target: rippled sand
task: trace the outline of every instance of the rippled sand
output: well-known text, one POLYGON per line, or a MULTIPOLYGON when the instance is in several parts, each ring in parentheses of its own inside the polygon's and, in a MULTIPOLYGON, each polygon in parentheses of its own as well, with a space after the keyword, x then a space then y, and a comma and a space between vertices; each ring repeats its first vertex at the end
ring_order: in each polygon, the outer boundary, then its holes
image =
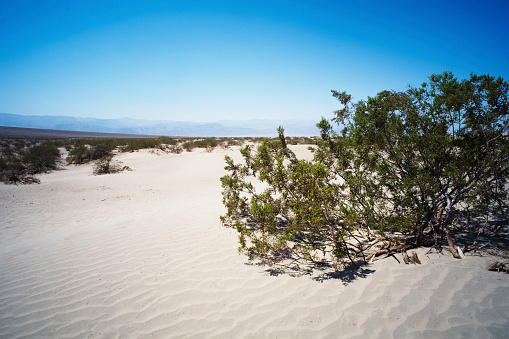
MULTIPOLYGON (((423 265, 404 265, 392 258, 378 260, 357 272, 346 272, 330 279, 315 279, 320 275, 293 277, 287 274, 271 275, 267 268, 249 264, 246 257, 237 253, 236 231, 220 226, 219 217, 223 212, 219 177, 224 174, 224 153, 239 158, 236 150, 217 150, 211 153, 200 152, 158 155, 144 151, 119 155, 118 159, 134 170, 113 175, 93 176, 91 165, 74 166, 42 176, 40 185, 14 186, 0 185, 0 337, 96 338, 185 337, 319 338, 323 337, 402 338, 455 338, 459 337, 504 338, 509 336, 509 275, 483 270, 494 258, 473 256, 460 260, 437 254, 425 255, 426 249, 417 250, 423 265)), ((305 154, 304 147, 299 146, 296 151, 305 154)))

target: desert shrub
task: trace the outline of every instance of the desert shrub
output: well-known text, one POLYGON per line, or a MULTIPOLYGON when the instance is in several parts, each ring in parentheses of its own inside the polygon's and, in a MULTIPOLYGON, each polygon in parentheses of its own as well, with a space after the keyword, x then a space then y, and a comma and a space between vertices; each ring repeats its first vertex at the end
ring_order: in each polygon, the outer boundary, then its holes
POLYGON ((245 140, 244 138, 220 138, 216 139, 217 144, 216 148, 218 146, 224 149, 225 149, 231 146, 240 146, 244 144, 245 140))
POLYGON ((8 169, 8 164, 6 158, 5 159, 2 155, 0 158, 0 173, 3 172, 8 169))
MULTIPOLYGON (((508 196, 507 185, 509 177, 509 144, 506 136, 509 129, 508 98, 509 84, 502 79, 486 75, 478 76, 472 74, 470 79, 458 80, 449 72, 430 76, 429 81, 416 88, 410 87, 406 92, 383 91, 365 101, 352 104, 350 95, 333 91, 333 95, 343 104, 343 108, 337 112, 334 120, 344 126, 341 137, 337 136, 325 120, 319 124, 324 141, 318 153, 321 160, 334 159, 330 165, 341 169, 338 174, 350 173, 347 180, 357 194, 358 216, 378 227, 398 227, 414 235, 414 244, 438 246, 438 238, 444 236, 454 258, 463 257, 454 242, 453 236, 462 210, 483 214, 488 210, 496 211, 507 206, 508 196)), ((490 219, 498 219, 497 213, 490 213, 490 219)), ((478 232, 483 229, 478 225, 478 232)))
POLYGON ((310 263, 319 264, 324 257, 333 258, 337 263, 350 254, 346 239, 355 229, 355 226, 344 222, 349 212, 347 207, 341 200, 341 187, 321 163, 298 160, 295 155, 287 146, 282 127, 279 129, 279 140, 265 139, 253 153, 249 145, 240 151, 244 158, 244 164, 235 164, 229 156, 225 157, 229 174, 222 177, 223 201, 228 213, 220 218, 224 224, 235 227, 239 233, 240 250, 269 264, 288 259, 296 261, 303 260, 310 263), (266 188, 258 192, 252 182, 252 179, 264 183, 266 188))
POLYGON ((70 150, 68 154, 67 161, 70 164, 83 164, 93 160, 93 151, 90 150, 90 146, 86 145, 79 145, 70 150))
POLYGON ((317 142, 316 141, 314 138, 308 137, 289 137, 291 138, 286 138, 288 139, 287 143, 291 145, 313 145, 317 142))
POLYGON ((1 145, 0 162, 0 181, 7 183, 16 183, 26 170, 21 161, 21 150, 16 151, 13 144, 13 140, 3 140, 1 145))
POLYGON ((124 145, 119 148, 121 152, 131 152, 136 151, 142 149, 155 148, 159 148, 160 144, 161 146, 161 141, 158 139, 152 138, 144 138, 142 139, 134 139, 127 141, 126 145, 124 145))
POLYGON ((127 170, 132 170, 127 166, 122 166, 120 162, 116 161, 112 161, 107 159, 104 159, 100 160, 94 165, 93 172, 94 175, 98 175, 111 174, 121 172, 127 170))
POLYGON ((50 143, 43 143, 43 144, 31 147, 24 153, 22 157, 22 161, 25 165, 29 174, 45 173, 58 168, 58 164, 60 160, 60 151, 54 144, 50 143))
POLYGON ((244 140, 243 139, 231 138, 229 139, 226 140, 228 146, 242 146, 244 144, 244 140))
POLYGON ((203 148, 207 149, 208 148, 212 148, 212 149, 218 146, 219 142, 220 141, 215 138, 204 138, 206 139, 191 140, 183 143, 182 147, 187 151, 189 152, 193 150, 195 148, 203 148))
POLYGON ((79 144, 72 149, 69 153, 66 161, 70 164, 84 164, 96 160, 106 158, 111 158, 113 154, 112 151, 116 147, 116 143, 108 141, 104 142, 94 142, 93 145, 83 144, 79 144))
POLYGON ((11 147, 11 143, 7 141, 4 141, 2 144, 1 152, 1 156, 5 158, 11 157, 14 152, 13 148, 11 147))
POLYGON ((57 147, 52 142, 41 142, 22 140, 7 140, 3 142, 0 157, 0 181, 7 183, 37 183, 40 181, 32 175, 36 174, 49 172, 58 168, 60 160, 60 153, 57 147))
POLYGON ((166 146, 166 151, 171 152, 169 153, 180 154, 183 152, 183 147, 179 145, 171 145, 167 147, 166 146))
POLYGON ((112 155, 112 151, 118 146, 117 142, 109 140, 104 141, 106 142, 101 142, 96 144, 92 147, 93 151, 93 158, 92 160, 105 158, 113 156, 112 155))
POLYGON ((24 166, 19 158, 2 156, 0 159, 0 180, 5 183, 12 183, 25 182, 24 178, 28 176, 26 172, 26 166, 24 166))
POLYGON ((182 144, 183 150, 184 148, 187 152, 191 152, 195 147, 196 149, 196 146, 193 141, 187 141, 182 144))
POLYGON ((163 136, 161 137, 160 137, 157 139, 161 142, 160 143, 168 145, 177 145, 178 141, 177 139, 171 137, 163 136))
POLYGON ((286 142, 287 142, 288 145, 297 145, 299 140, 298 138, 292 137, 288 137, 286 142))
POLYGON ((177 140, 173 138, 169 137, 159 137, 157 138, 145 138, 127 139, 123 140, 120 144, 119 150, 122 152, 131 152, 136 151, 142 149, 155 148, 159 148, 164 151, 166 145, 177 145, 177 140))
POLYGON ((209 138, 202 140, 198 141, 199 146, 197 146, 201 148, 205 148, 209 147, 213 148, 217 147, 220 141, 218 139, 214 138, 209 138))
MULTIPOLYGON (((351 96, 343 92, 331 92, 343 104, 331 121, 343 128, 339 135, 325 118, 318 125, 321 136, 312 162, 298 161, 288 147, 282 128, 277 141, 265 139, 254 153, 249 146, 242 150, 243 164, 235 164, 230 157, 226 156, 228 174, 221 178, 223 202, 228 211, 221 219, 223 223, 236 228, 239 234, 240 250, 267 263, 288 259, 318 263, 325 259, 339 262, 346 257, 353 263, 359 257, 365 260, 377 255, 402 251, 415 246, 431 246, 437 249, 445 242, 456 259, 462 256, 451 235, 460 228, 461 215, 467 214, 467 223, 478 234, 486 229, 488 219, 499 225, 509 224, 508 208, 509 152, 509 84, 500 78, 471 75, 470 79, 459 81, 448 72, 430 76, 430 82, 403 92, 383 91, 365 101, 351 104, 351 96), (386 241, 382 249, 368 255, 363 253, 379 241, 386 241), (486 215, 486 223, 474 222, 469 215, 486 215), (258 191, 251 181, 263 183, 264 190, 258 191), (375 234, 382 237, 369 244, 365 244, 375 234), (394 237, 394 231, 401 231, 403 239, 394 237)), ((500 231, 496 225, 492 233, 500 231)))

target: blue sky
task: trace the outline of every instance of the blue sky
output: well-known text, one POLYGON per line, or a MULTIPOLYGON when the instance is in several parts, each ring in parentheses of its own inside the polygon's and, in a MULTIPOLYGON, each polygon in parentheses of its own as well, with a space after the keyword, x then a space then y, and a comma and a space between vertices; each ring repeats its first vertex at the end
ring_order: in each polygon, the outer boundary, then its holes
POLYGON ((82 117, 113 118, 122 117, 204 122, 228 119, 307 119, 318 121, 321 116, 330 117, 339 104, 331 95, 330 90, 348 91, 358 101, 385 89, 404 90, 408 84, 418 86, 430 75, 448 70, 461 79, 472 73, 498 75, 509 81, 508 1, 278 1, 253 0, 249 1, 95 1, 37 1, 4 1, 0 13, 0 112, 29 115, 58 115, 82 117))

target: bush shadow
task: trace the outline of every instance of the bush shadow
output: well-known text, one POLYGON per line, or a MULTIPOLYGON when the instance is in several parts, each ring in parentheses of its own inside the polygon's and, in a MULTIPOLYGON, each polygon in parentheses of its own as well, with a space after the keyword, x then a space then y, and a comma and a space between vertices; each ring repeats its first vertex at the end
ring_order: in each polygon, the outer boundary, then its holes
POLYGON ((345 286, 351 283, 360 278, 366 278, 367 276, 376 272, 376 270, 368 268, 368 263, 356 264, 359 266, 355 266, 355 265, 351 263, 348 265, 343 270, 326 272, 312 278, 314 280, 320 282, 333 279, 340 280, 345 286))
POLYGON ((325 261, 314 264, 298 264, 294 262, 289 264, 277 263, 270 265, 259 261, 251 260, 245 265, 256 266, 263 266, 267 268, 264 271, 267 275, 275 277, 282 275, 288 275, 292 277, 296 277, 309 276, 313 281, 320 282, 331 280, 340 280, 345 286, 355 281, 355 280, 365 278, 376 271, 368 267, 369 264, 364 262, 350 263, 344 263, 342 268, 338 270, 335 269, 331 263, 325 261))

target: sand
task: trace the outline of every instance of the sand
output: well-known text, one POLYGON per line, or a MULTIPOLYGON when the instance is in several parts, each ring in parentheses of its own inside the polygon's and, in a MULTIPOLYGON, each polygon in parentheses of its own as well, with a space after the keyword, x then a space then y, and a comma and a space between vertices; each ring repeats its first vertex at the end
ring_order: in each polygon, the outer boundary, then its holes
MULTIPOLYGON (((209 154, 200 150, 191 153, 158 155, 145 151, 118 155, 117 159, 134 170, 116 174, 92 176, 92 165, 68 166, 63 170, 40 176, 41 184, 20 186, 0 185, 0 338, 71 338, 285 338, 505 338, 509 336, 509 275, 484 270, 494 257, 469 255, 461 261, 435 253, 426 255, 427 249, 417 249, 422 265, 406 265, 391 257, 376 261, 358 271, 348 271, 332 276, 316 273, 312 276, 294 277, 288 274, 275 274, 266 267, 252 265, 244 255, 239 255, 236 231, 220 224, 219 217, 223 212, 219 177, 224 174, 224 154, 239 158, 238 150, 218 150, 209 154)), ((305 154, 304 147, 297 146, 297 153, 305 154)))

